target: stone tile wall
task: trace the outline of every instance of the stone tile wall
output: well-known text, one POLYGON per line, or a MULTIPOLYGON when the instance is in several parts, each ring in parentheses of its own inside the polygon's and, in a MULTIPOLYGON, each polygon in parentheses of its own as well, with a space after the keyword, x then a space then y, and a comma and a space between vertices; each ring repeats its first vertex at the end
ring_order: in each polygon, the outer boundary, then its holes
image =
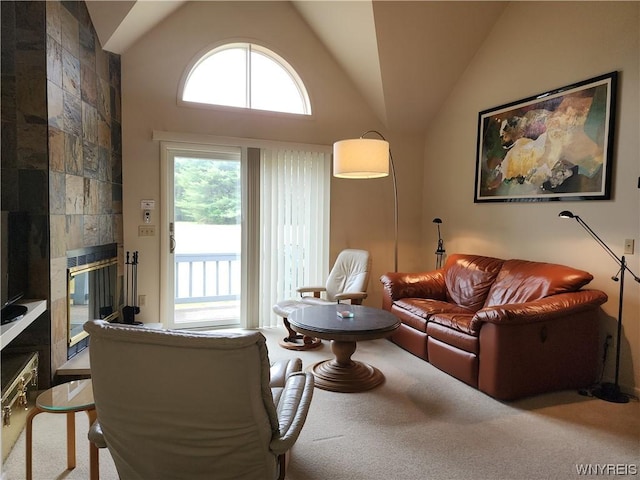
MULTIPOLYGON (((28 235, 27 257, 28 284, 24 297, 48 299, 49 295, 48 172, 46 75, 45 2, 4 2, 0 3, 1 23, 1 87, 2 123, 1 174, 2 210, 24 214, 28 235)), ((40 377, 43 388, 49 385, 51 348, 50 337, 50 318, 48 310, 2 353, 12 349, 38 351, 40 358, 40 377)))
POLYGON ((120 88, 120 60, 118 56, 102 50, 84 2, 66 2, 50 1, 46 3, 47 86, 48 102, 50 239, 51 261, 51 300, 53 363, 54 371, 67 360, 67 296, 54 285, 64 269, 66 274, 66 251, 80 248, 115 243, 122 246, 122 206, 120 88))
POLYGON ((69 1, 25 2, 0 2, 2 17, 1 43, 2 64, 2 210, 28 211, 31 224, 29 266, 29 297, 48 299, 48 311, 16 344, 36 345, 41 354, 43 381, 67 360, 66 251, 117 242, 121 254, 123 242, 122 215, 122 159, 120 103, 120 57, 102 50, 84 2, 69 1))

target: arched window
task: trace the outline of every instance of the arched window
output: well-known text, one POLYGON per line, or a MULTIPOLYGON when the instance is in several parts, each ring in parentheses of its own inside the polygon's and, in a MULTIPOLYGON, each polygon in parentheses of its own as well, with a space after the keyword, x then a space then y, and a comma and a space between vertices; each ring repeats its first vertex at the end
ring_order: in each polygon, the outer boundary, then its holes
POLYGON ((247 43, 232 43, 213 49, 196 62, 186 78, 182 94, 182 101, 289 113, 311 115, 310 103, 305 87, 295 70, 283 59, 272 51, 261 46, 247 43))

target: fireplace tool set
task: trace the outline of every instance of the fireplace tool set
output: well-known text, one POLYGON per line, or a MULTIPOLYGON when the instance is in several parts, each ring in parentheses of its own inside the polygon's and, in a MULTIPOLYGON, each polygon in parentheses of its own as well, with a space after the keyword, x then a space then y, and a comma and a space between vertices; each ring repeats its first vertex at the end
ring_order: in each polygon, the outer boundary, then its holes
POLYGON ((105 268, 98 270, 98 273, 102 277, 98 283, 100 291, 98 292, 99 308, 99 319, 105 319, 113 314, 113 298, 111 290, 111 273, 110 268, 105 268))
POLYGON ((123 323, 128 324, 140 325, 143 323, 135 321, 135 315, 140 313, 140 308, 137 303, 137 277, 138 255, 138 251, 133 252, 131 256, 129 251, 126 252, 125 273, 125 305, 123 308, 123 323))

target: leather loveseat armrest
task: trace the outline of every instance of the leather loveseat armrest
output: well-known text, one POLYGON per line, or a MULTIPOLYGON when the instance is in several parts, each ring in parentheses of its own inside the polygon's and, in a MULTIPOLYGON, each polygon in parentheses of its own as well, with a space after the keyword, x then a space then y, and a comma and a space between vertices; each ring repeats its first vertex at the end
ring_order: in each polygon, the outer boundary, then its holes
POLYGON ((471 329, 480 330, 480 323, 485 322, 497 324, 520 324, 533 323, 551 320, 594 309, 606 302, 608 298, 606 294, 598 290, 581 290, 573 292, 563 293, 524 303, 502 305, 483 308, 476 313, 471 322, 471 329))
POLYGON ((444 269, 439 269, 428 272, 408 273, 390 272, 386 273, 379 278, 383 285, 382 294, 382 308, 391 311, 391 306, 394 302, 403 298, 430 298, 436 300, 446 300, 447 296, 447 287, 444 280, 444 269))
POLYGON ((446 300, 446 287, 443 268, 429 272, 409 273, 390 272, 383 275, 380 279, 383 285, 383 308, 389 310, 393 302, 403 298, 426 298, 438 300, 446 300))

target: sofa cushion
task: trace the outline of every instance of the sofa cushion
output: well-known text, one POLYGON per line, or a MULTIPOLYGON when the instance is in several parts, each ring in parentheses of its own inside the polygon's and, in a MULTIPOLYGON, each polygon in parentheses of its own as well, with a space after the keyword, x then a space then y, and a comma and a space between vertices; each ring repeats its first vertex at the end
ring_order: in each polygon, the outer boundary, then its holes
POLYGON ((487 295, 505 260, 489 257, 464 254, 453 254, 448 257, 444 269, 445 281, 447 288, 447 295, 450 302, 474 312, 482 308, 485 303, 487 295))
POLYGON ((395 302, 396 305, 410 312, 427 320, 434 314, 441 313, 473 313, 470 310, 447 302, 436 300, 420 298, 404 298, 395 302))
POLYGON ((486 307, 500 305, 529 302, 560 293, 573 292, 578 290, 592 280, 593 276, 587 272, 562 265, 513 259, 505 261, 493 285, 489 291, 485 304, 486 307))
POLYGON ((477 336, 479 331, 478 321, 472 324, 472 320, 474 317, 474 312, 467 312, 463 313, 443 313, 435 314, 430 317, 430 323, 435 323, 471 335, 477 336))
POLYGON ((434 314, 445 313, 459 313, 474 314, 469 310, 443 301, 430 299, 418 298, 405 298, 395 301, 391 311, 400 318, 402 322, 422 332, 426 332, 427 323, 434 314))
POLYGON ((440 341, 470 353, 479 354, 479 335, 471 335, 456 329, 451 328, 435 322, 429 322, 427 329, 427 335, 440 341))

